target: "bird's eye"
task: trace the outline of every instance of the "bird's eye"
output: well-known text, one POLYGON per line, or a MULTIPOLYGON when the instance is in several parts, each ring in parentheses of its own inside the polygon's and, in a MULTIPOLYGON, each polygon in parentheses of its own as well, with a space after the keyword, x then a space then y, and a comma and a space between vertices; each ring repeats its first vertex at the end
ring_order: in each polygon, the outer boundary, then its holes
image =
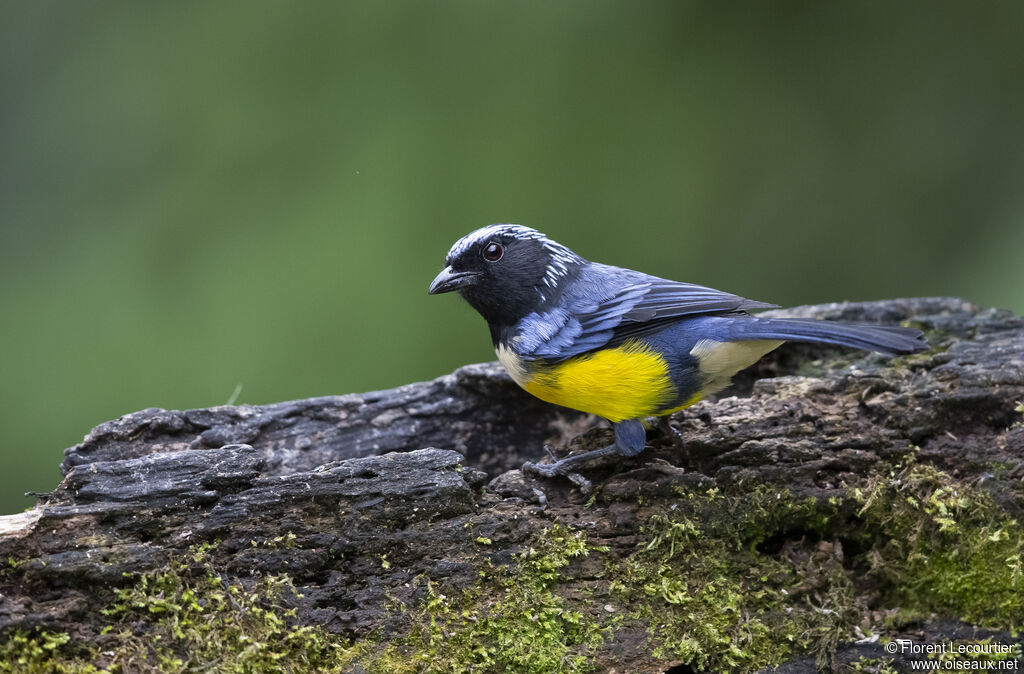
POLYGON ((490 242, 482 249, 482 255, 484 259, 490 262, 497 262, 503 255, 503 246, 494 242, 490 242))

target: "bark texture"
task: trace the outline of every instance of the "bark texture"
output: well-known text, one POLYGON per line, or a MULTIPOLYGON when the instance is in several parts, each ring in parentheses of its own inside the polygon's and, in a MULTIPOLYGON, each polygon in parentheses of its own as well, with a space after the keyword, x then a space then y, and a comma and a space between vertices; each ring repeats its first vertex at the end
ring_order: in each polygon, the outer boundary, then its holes
MULTIPOLYGON (((524 461, 540 459, 545 442, 558 452, 590 449, 610 442, 611 433, 603 422, 540 402, 519 390, 496 363, 469 365, 438 379, 390 390, 254 406, 229 406, 183 411, 148 409, 102 424, 66 453, 61 484, 31 511, 0 519, 0 558, 11 561, 0 574, 0 636, 33 627, 67 632, 83 643, 102 643, 103 607, 140 573, 162 568, 200 542, 219 541, 210 558, 225 577, 244 584, 269 574, 288 574, 302 595, 293 598, 297 622, 359 639, 401 639, 413 620, 395 606, 421 606, 430 592, 424 578, 451 589, 478 585, 482 566, 500 568, 520 564, 526 549, 555 523, 586 532, 588 544, 604 551, 574 559, 559 571, 558 596, 621 612, 605 568, 644 547, 651 514, 670 511, 684 495, 772 488, 820 503, 846 498, 870 476, 891 473, 912 452, 917 462, 984 491, 1008 519, 1021 516, 1024 469, 1024 320, 1002 310, 982 310, 959 299, 927 298, 801 307, 771 314, 910 325, 926 330, 933 350, 904 358, 804 345, 785 345, 737 378, 734 388, 672 416, 669 425, 651 430, 645 453, 588 471, 596 490, 589 498, 565 480, 536 481, 517 470, 524 461), (288 545, 267 545, 286 534, 288 545)), ((635 616, 605 630, 603 644, 584 653, 596 670, 660 671, 681 660, 669 647, 667 655, 635 616)), ((869 611, 893 610, 892 601, 857 586, 860 563, 841 526, 812 534, 806 524, 793 519, 759 543, 765 554, 794 555, 793 549, 834 550, 869 611)), ((921 640, 973 635, 1013 641, 1005 624, 983 625, 935 612, 886 636, 912 631, 921 640)), ((833 667, 861 658, 888 658, 879 643, 848 633, 835 644, 833 667)), ((824 661, 796 655, 778 671, 813 671, 824 661)), ((712 508, 704 515, 709 531, 727 514, 712 508)))

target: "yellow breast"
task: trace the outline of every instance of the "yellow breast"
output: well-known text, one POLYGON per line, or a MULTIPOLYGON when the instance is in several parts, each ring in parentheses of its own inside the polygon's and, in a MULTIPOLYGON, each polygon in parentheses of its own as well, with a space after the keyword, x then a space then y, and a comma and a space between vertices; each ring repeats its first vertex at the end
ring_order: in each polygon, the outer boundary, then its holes
POLYGON ((508 349, 499 346, 498 357, 513 379, 532 395, 546 401, 603 417, 613 422, 650 416, 658 413, 659 409, 673 400, 676 394, 669 378, 668 368, 663 358, 640 342, 630 340, 615 348, 577 357, 552 365, 528 365, 508 349))

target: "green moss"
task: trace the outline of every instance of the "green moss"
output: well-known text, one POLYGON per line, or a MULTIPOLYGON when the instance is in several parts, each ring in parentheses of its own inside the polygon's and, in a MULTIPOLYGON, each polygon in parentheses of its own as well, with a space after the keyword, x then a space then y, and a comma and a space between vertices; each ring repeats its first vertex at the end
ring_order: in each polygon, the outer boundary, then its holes
POLYGON ((100 671, 92 664, 82 659, 70 656, 65 651, 71 637, 66 633, 43 631, 17 631, 9 636, 0 646, 0 671, 21 674, 90 674, 100 671))
POLYGON ((434 582, 427 581, 428 598, 424 605, 410 613, 412 627, 408 636, 390 645, 366 666, 370 672, 581 672, 590 670, 589 657, 605 640, 604 626, 571 607, 570 602, 556 592, 564 569, 572 559, 592 552, 582 532, 556 525, 546 531, 509 567, 489 568, 475 587, 446 595, 434 582))
POLYGON ((356 652, 343 640, 316 627, 296 625, 294 620, 295 612, 290 600, 296 596, 295 588, 287 576, 268 576, 258 579, 251 588, 225 582, 210 563, 208 545, 193 548, 186 559, 172 561, 166 570, 140 575, 132 587, 116 590, 116 601, 103 613, 114 620, 109 629, 119 645, 109 664, 124 671, 192 671, 215 672, 303 671, 336 671, 351 661, 356 652), (146 625, 144 633, 138 634, 139 623, 146 625))
POLYGON ((813 555, 800 548, 768 552, 758 548, 770 538, 800 522, 814 528, 828 523, 833 506, 762 489, 743 496, 727 496, 713 490, 701 495, 685 495, 675 509, 652 515, 643 531, 648 540, 624 564, 609 571, 616 578, 609 590, 624 604, 632 606, 631 618, 646 626, 654 657, 667 663, 685 664, 699 671, 750 671, 780 662, 793 653, 827 653, 862 612, 851 583, 830 545, 813 555))
POLYGON ((289 531, 284 534, 268 539, 266 539, 261 542, 254 539, 250 541, 250 545, 254 548, 260 548, 276 550, 281 550, 294 549, 296 546, 297 537, 293 532, 289 531))
POLYGON ((209 555, 212 545, 193 546, 185 558, 172 560, 165 569, 138 575, 131 587, 115 590, 115 601, 101 612, 110 620, 101 637, 102 647, 90 648, 71 642, 67 634, 41 632, 29 635, 17 632, 0 645, 0 671, 73 673, 106 672, 195 672, 242 673, 268 671, 343 671, 360 651, 344 640, 317 627, 296 625, 290 600, 296 596, 294 587, 286 576, 265 576, 250 587, 225 582, 212 566, 209 555))
POLYGON ((428 599, 419 607, 402 610, 410 626, 407 636, 387 641, 379 634, 354 645, 319 628, 294 624, 295 588, 286 576, 267 576, 248 587, 226 583, 212 565, 209 544, 193 548, 185 558, 172 560, 165 569, 137 576, 132 586, 115 591, 115 601, 102 612, 111 622, 104 630, 103 647, 76 654, 67 634, 41 633, 12 635, 0 647, 3 660, 0 671, 77 673, 98 672, 343 672, 359 666, 370 672, 448 672, 491 671, 578 672, 590 670, 589 658, 605 638, 604 627, 573 608, 557 591, 564 569, 572 559, 592 552, 582 533, 556 524, 536 539, 511 565, 486 569, 475 587, 444 593, 437 584, 425 578, 428 599))
POLYGON ((1018 632, 1024 625, 1024 534, 1016 520, 998 508, 989 495, 932 467, 909 461, 856 495, 862 504, 859 514, 859 525, 850 533, 853 540, 870 547, 863 560, 873 577, 882 582, 887 604, 922 613, 934 612, 990 627, 1018 632))
POLYGON ((744 493, 681 493, 679 503, 650 515, 642 532, 646 541, 627 560, 609 565, 610 593, 632 609, 630 618, 647 627, 652 655, 667 664, 686 664, 698 671, 750 671, 775 664, 795 655, 814 654, 822 665, 839 642, 858 639, 913 618, 935 615, 1017 632, 1024 617, 1024 535, 1015 520, 997 507, 989 495, 934 468, 909 462, 865 482, 865 487, 827 500, 796 498, 784 491, 761 488, 744 493))

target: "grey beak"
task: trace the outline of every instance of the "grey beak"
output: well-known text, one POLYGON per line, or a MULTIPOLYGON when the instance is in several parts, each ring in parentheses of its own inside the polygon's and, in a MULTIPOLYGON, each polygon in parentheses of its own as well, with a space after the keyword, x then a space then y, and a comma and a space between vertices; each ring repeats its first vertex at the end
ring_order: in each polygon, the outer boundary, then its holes
POLYGON ((478 275, 478 272, 455 272, 449 265, 440 272, 429 286, 428 293, 432 295, 454 291, 473 283, 478 275))

